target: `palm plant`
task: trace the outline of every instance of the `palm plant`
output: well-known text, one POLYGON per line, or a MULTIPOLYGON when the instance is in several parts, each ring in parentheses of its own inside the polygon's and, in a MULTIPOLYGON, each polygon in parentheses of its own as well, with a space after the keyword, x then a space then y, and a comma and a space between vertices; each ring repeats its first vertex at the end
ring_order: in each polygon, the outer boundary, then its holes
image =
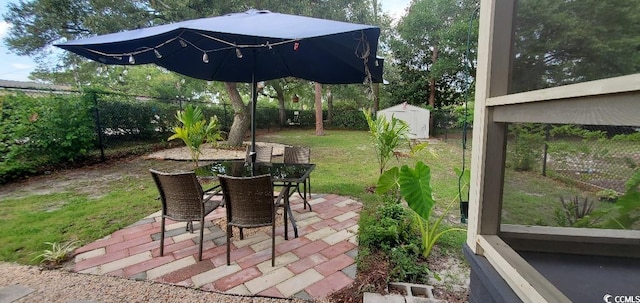
POLYGON ((208 124, 201 109, 197 106, 193 107, 190 103, 183 111, 177 111, 176 116, 177 120, 181 123, 181 126, 175 126, 173 129, 174 134, 168 138, 168 140, 181 139, 190 150, 191 158, 194 164, 194 168, 198 168, 198 162, 201 152, 202 145, 206 142, 215 142, 221 138, 218 121, 216 116, 211 117, 208 124))
POLYGON ((362 109, 368 124, 379 166, 379 173, 382 174, 386 167, 388 162, 394 154, 394 150, 402 143, 402 139, 408 142, 408 136, 409 126, 405 121, 392 117, 390 121, 383 116, 378 117, 374 120, 372 117, 371 111, 362 109))

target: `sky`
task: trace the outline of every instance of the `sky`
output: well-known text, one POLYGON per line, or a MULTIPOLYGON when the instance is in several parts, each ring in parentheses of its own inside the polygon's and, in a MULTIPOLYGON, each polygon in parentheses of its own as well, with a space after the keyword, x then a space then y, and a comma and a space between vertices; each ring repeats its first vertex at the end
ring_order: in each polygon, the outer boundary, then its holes
MULTIPOLYGON (((11 25, 5 22, 4 23, 4 18, 0 18, 0 80, 29 81, 28 76, 36 67, 36 63, 29 57, 18 56, 10 52, 5 43, 4 39, 7 35, 11 25)), ((399 18, 404 12, 411 0, 381 0, 382 6, 382 10, 389 13, 393 18, 399 18)), ((4 15, 7 11, 6 7, 8 3, 17 3, 19 0, 8 0, 6 1, 0 1, 0 15, 4 15)))

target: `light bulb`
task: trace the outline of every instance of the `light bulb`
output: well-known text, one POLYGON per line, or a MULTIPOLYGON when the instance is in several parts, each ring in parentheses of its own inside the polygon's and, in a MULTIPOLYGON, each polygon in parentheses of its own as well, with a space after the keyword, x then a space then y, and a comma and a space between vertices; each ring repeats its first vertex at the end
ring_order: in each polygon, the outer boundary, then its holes
POLYGON ((239 50, 241 49, 236 48, 236 55, 238 59, 243 58, 243 55, 241 51, 239 50))
POLYGON ((202 61, 205 63, 209 63, 209 58, 207 53, 206 52, 203 54, 202 61))
POLYGON ((135 59, 132 54, 131 56, 130 54, 129 60, 128 60, 130 64, 135 64, 135 59))
POLYGON ((180 43, 183 48, 186 47, 187 47, 187 43, 183 40, 179 40, 180 43))
POLYGON ((158 57, 158 59, 162 58, 162 54, 156 49, 154 49, 154 53, 157 59, 158 57))

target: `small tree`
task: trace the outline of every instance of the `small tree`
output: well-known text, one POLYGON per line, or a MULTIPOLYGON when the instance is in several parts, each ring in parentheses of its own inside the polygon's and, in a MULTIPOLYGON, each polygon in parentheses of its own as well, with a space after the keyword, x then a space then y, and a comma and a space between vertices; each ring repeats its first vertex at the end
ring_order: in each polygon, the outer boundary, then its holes
POLYGON ((206 142, 215 142, 221 138, 218 121, 216 116, 211 117, 208 124, 201 110, 198 106, 195 107, 188 103, 184 111, 177 111, 176 116, 177 119, 183 126, 175 126, 173 129, 174 134, 168 138, 168 140, 181 139, 185 144, 189 148, 194 165, 194 169, 198 167, 198 161, 201 154, 201 147, 206 142))

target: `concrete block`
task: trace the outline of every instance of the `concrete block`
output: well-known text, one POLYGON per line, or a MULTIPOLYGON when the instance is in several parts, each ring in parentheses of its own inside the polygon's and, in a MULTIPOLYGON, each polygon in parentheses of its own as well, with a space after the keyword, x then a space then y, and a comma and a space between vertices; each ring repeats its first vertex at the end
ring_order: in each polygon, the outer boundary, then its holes
POLYGON ((389 290, 394 290, 403 292, 405 295, 406 303, 446 303, 446 301, 436 299, 433 294, 433 287, 429 285, 418 284, 397 282, 393 282, 389 284, 389 290))
POLYGON ((405 303, 405 298, 402 296, 393 294, 387 295, 383 295, 376 293, 364 293, 363 298, 363 303, 405 303))

